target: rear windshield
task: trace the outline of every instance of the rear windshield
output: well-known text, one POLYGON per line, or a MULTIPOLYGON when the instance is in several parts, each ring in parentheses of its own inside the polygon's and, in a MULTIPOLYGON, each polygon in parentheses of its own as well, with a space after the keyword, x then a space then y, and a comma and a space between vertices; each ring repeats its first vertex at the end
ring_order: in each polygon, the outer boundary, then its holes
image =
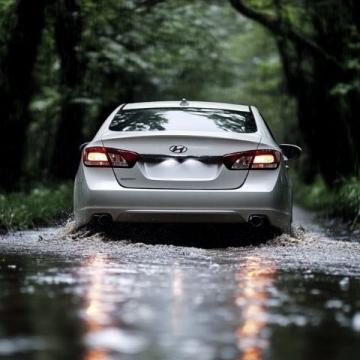
POLYGON ((256 132, 256 126, 255 121, 251 112, 244 112, 227 110, 215 109, 185 108, 187 109, 171 108, 148 108, 150 109, 121 110, 116 114, 110 125, 109 129, 115 131, 164 131, 168 130, 183 131, 192 131, 215 132, 222 131, 226 132, 245 133, 256 132))

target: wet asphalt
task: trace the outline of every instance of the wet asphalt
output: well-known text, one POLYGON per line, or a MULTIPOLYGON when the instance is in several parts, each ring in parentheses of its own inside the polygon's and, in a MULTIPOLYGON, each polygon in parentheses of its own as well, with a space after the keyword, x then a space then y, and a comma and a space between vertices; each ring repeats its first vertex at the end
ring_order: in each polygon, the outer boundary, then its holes
POLYGON ((360 359, 360 233, 332 229, 327 225, 318 225, 310 213, 296 209, 293 235, 274 236, 268 240, 253 238, 252 232, 240 230, 238 226, 208 225, 129 225, 106 234, 90 230, 72 231, 72 224, 54 228, 0 235, 0 359, 50 359, 80 359, 84 360, 137 359, 255 360, 266 359, 360 359))

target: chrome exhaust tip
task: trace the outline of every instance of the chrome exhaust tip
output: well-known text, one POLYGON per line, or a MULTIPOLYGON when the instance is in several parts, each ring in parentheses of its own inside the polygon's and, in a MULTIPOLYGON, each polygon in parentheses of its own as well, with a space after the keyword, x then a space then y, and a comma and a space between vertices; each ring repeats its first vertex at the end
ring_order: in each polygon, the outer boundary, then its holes
POLYGON ((96 214, 98 215, 94 215, 94 219, 96 220, 97 224, 104 227, 112 225, 113 221, 111 215, 109 214, 96 214))
POLYGON ((265 216, 263 215, 250 215, 248 219, 248 223, 249 223, 254 227, 258 228, 263 226, 265 222, 265 216))

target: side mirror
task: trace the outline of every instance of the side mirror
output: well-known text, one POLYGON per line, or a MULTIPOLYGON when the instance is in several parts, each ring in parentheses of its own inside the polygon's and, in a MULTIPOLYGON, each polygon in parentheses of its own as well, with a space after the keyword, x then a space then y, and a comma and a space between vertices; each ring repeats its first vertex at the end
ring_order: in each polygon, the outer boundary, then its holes
POLYGON ((289 159, 293 160, 299 158, 302 152, 302 150, 299 146, 290 144, 280 144, 279 146, 281 149, 284 155, 289 159))
POLYGON ((86 142, 82 144, 79 146, 79 151, 82 152, 82 150, 83 150, 85 146, 89 144, 89 142, 86 142))

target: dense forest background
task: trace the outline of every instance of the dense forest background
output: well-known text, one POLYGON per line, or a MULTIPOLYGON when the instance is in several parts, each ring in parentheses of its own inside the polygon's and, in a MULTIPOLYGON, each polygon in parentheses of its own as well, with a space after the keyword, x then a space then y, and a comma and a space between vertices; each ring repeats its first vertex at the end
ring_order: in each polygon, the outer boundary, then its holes
POLYGON ((351 0, 129 0, 0 0, 0 130, 1 138, 0 187, 3 193, 19 191, 33 184, 72 180, 79 161, 79 145, 92 137, 98 127, 119 103, 138 101, 186 99, 253 104, 259 107, 279 142, 296 143, 304 148, 304 155, 296 166, 297 179, 314 187, 320 181, 324 192, 354 192, 352 214, 359 218, 359 200, 360 32, 360 1, 351 0))

